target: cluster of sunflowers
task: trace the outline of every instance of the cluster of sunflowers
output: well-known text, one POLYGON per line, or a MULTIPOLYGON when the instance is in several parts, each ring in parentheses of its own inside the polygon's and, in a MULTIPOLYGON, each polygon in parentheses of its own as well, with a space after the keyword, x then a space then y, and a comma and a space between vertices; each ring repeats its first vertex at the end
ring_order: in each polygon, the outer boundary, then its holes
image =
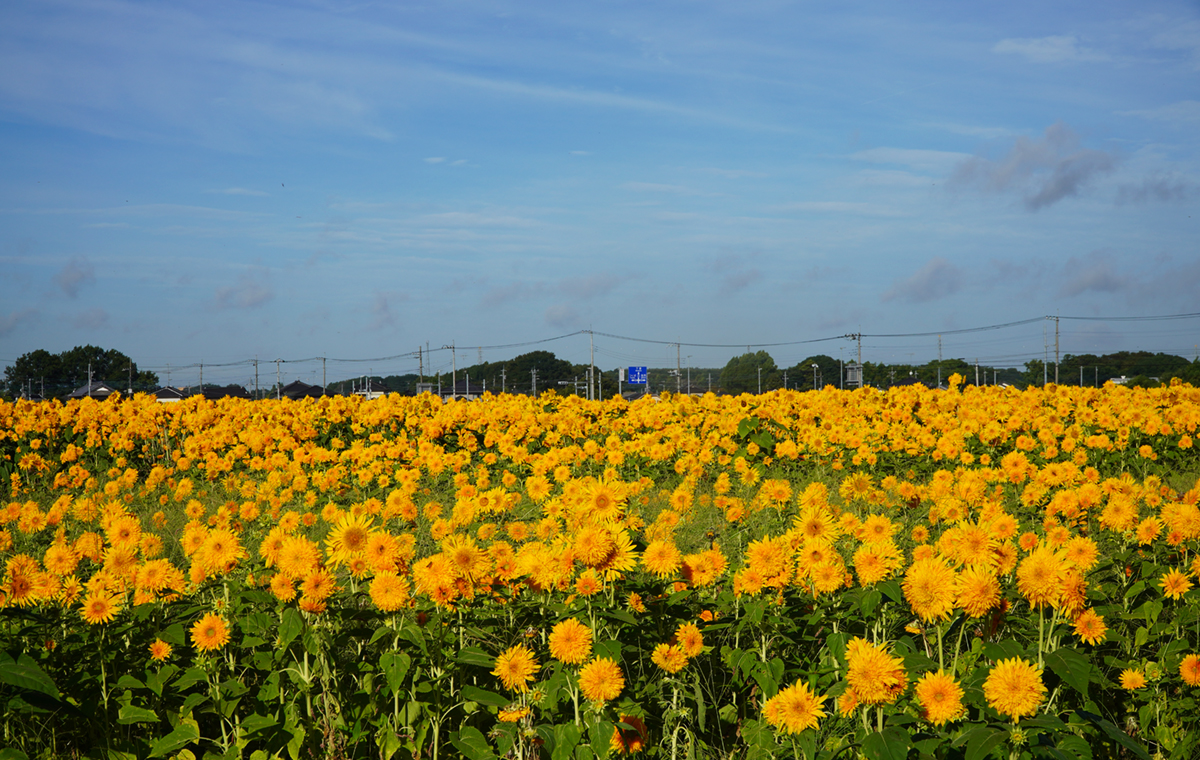
MULTIPOLYGON (((922 752, 920 741, 1007 742, 1081 755, 1075 738, 1097 748, 1143 746, 1168 754, 1200 744, 1200 728, 1186 711, 1156 709, 1155 699, 1181 700, 1200 682, 1200 607, 1191 589, 1200 573, 1200 464, 1192 442, 1200 417, 1200 391, 1180 384, 1157 390, 1053 387, 1025 390, 964 386, 956 375, 949 390, 778 392, 756 397, 666 397, 662 402, 501 396, 443 404, 434 397, 160 404, 145 396, 99 402, 0 404, 0 447, 9 500, 0 510, 0 621, 12 662, 26 658, 53 682, 79 637, 145 621, 143 654, 122 656, 139 669, 237 659, 265 639, 232 614, 231 593, 274 618, 277 633, 293 620, 326 632, 365 613, 400 653, 403 626, 454 625, 456 648, 487 653, 447 677, 461 698, 486 710, 446 709, 457 751, 487 757, 474 737, 501 754, 553 754, 549 746, 590 746, 595 753, 644 751, 784 755, 872 748, 873 734, 922 752), (541 730, 558 725, 604 725, 596 735, 541 730), (54 623, 30 628, 30 615, 54 623), (178 619, 189 634, 168 633, 178 619)), ((423 752, 413 715, 403 716, 410 737, 391 751, 423 752)), ((387 651, 369 646, 357 653, 381 673, 387 651)), ((419 702, 415 670, 392 685, 419 702)), ((401 732, 399 696, 388 729, 401 732)), ((25 699, 6 681, 0 699, 25 699)))

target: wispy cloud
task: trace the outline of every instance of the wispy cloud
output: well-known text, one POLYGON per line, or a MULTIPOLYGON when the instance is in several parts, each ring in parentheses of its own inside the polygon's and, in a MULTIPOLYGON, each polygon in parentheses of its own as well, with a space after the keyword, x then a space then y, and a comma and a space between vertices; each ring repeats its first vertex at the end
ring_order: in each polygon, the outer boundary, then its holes
POLYGON ((1177 175, 1156 175, 1148 177, 1137 183, 1124 183, 1119 186, 1115 202, 1119 205, 1140 204, 1151 202, 1179 202, 1189 200, 1200 195, 1200 186, 1177 175))
POLYGON ((205 192, 237 196, 246 196, 263 197, 271 195, 264 191, 257 190, 239 187, 232 187, 218 190, 210 190, 205 192))
POLYGON ((823 214, 844 214, 870 216, 894 217, 901 216, 901 212, 897 210, 881 204, 858 202, 832 201, 808 201, 783 204, 773 207, 776 210, 818 213, 823 214))
POLYGON ((1136 286, 1135 279, 1117 269, 1117 263, 1112 254, 1106 251, 1096 251, 1082 257, 1070 257, 1061 270, 1062 284, 1059 291, 1062 296, 1072 297, 1091 292, 1110 294, 1131 290, 1136 286))
POLYGON ((15 332, 18 327, 21 323, 30 319, 37 313, 35 309, 30 308, 14 311, 0 317, 0 337, 5 337, 15 332))
POLYGON ((1118 161, 1113 153, 1080 147, 1078 136, 1065 124, 1058 122, 1047 128, 1043 137, 1037 140, 1019 136, 1007 154, 995 161, 977 156, 963 161, 956 169, 950 180, 951 187, 960 188, 976 187, 992 193, 1016 192, 1022 195, 1025 207, 1033 213, 1069 197, 1076 196, 1090 183, 1098 177, 1113 171, 1118 161))
POLYGON ((622 189, 631 190, 637 192, 660 193, 680 195, 699 195, 704 194, 696 189, 682 185, 644 182, 626 182, 621 185, 622 189))
POLYGON ((374 331, 396 329, 399 325, 399 320, 394 311, 394 305, 407 299, 407 294, 376 291, 373 296, 371 305, 369 309, 370 319, 366 329, 374 331))
POLYGON ((1187 124, 1192 124, 1200 122, 1200 101, 1192 100, 1185 100, 1150 109, 1122 111, 1118 112, 1119 115, 1135 116, 1148 119, 1174 123, 1182 125, 1187 124))
POLYGON ((219 309, 252 309, 263 305, 273 299, 274 293, 268 284, 265 272, 257 271, 255 272, 243 272, 239 277, 236 283, 218 288, 215 293, 215 302, 219 309))
POLYGON ((72 325, 77 328, 86 330, 99 329, 107 326, 109 322, 109 314, 104 308, 96 307, 75 315, 71 320, 72 325))
POLYGON ((1110 56, 1103 52, 1080 46, 1078 38, 1072 35, 1063 35, 1035 38, 1003 39, 993 47, 993 52, 1019 55, 1034 63, 1097 62, 1110 60, 1110 56))
POLYGON ((575 326, 579 323, 579 316, 575 309, 568 304, 561 303, 550 306, 544 313, 545 322, 550 326, 561 329, 566 329, 575 326))
POLYGON ((895 282, 881 297, 882 302, 897 301, 912 303, 923 303, 941 299, 955 294, 963 287, 964 276, 961 269, 942 257, 934 257, 913 275, 895 282))
POLYGON ((67 296, 73 299, 77 298, 82 287, 95 282, 95 270, 91 263, 84 257, 77 257, 72 258, 54 277, 54 281, 67 296))
POLYGON ((850 156, 852 160, 878 164, 890 164, 907 166, 915 170, 929 173, 942 174, 950 172, 956 164, 969 157, 969 154, 945 151, 880 147, 856 152, 850 156))
POLYGON ((763 272, 757 267, 747 265, 759 258, 757 253, 735 252, 731 251, 714 258, 708 265, 710 270, 718 277, 719 285, 718 291, 724 297, 740 291, 763 279, 763 272))

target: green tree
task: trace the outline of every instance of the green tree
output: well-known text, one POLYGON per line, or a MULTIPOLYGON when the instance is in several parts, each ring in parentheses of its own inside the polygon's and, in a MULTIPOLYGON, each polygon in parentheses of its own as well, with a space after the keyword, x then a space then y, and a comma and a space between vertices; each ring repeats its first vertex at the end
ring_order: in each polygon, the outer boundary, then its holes
POLYGON ((720 385, 722 390, 728 393, 757 393, 760 389, 764 392, 782 387, 782 374, 772 357, 765 351, 759 351, 732 357, 722 370, 720 376, 720 385))
POLYGON ((789 387, 800 390, 820 389, 828 385, 838 387, 840 367, 838 360, 828 355, 815 355, 807 358, 787 369, 789 382, 789 387), (813 364, 817 365, 814 371, 813 364))
POLYGON ((135 362, 122 352, 86 344, 55 355, 40 349, 20 356, 12 365, 5 368, 5 383, 9 393, 16 396, 30 390, 35 395, 44 393, 46 398, 63 396, 88 383, 90 367, 92 382, 104 382, 120 390, 127 390, 131 383, 134 391, 150 391, 158 387, 158 376, 153 372, 139 371, 135 362))

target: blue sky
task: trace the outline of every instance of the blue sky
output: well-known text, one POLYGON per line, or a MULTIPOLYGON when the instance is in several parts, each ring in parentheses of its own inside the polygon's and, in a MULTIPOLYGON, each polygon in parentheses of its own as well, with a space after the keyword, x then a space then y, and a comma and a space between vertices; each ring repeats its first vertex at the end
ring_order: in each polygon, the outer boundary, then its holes
MULTIPOLYGON (((877 335, 944 331, 944 355, 1017 366, 1052 346, 1053 322, 976 334, 949 331, 1046 315, 1116 317, 1200 312, 1200 10, 1194 2, 125 2, 121 0, 38 0, 0 4, 0 365, 39 347, 55 352, 88 343, 125 351, 144 369, 207 363, 206 382, 246 382, 245 365, 224 370, 212 366, 256 357, 372 359, 455 343, 460 364, 477 362, 481 347, 519 344, 583 330, 686 344, 792 343, 856 332, 877 335)), ((1059 339, 1063 353, 1158 349, 1191 357, 1200 343, 1200 319, 1162 322, 1063 320, 1059 339)), ((597 365, 674 364, 676 347, 596 336, 597 365)), ((926 361, 937 356, 937 338, 863 338, 863 359, 889 362, 926 361)), ((848 355, 854 345, 845 340, 769 348, 781 367, 813 354, 848 355)), ((416 370, 415 359, 332 365, 331 376, 416 370)), ((743 349, 683 345, 690 366, 720 366, 743 349)), ((573 361, 586 361, 586 334, 538 345, 573 361)), ((290 376, 314 380, 314 365, 288 364, 290 376)), ((491 362, 532 348, 485 348, 491 362)), ((452 363, 449 351, 435 351, 432 366, 452 363)))

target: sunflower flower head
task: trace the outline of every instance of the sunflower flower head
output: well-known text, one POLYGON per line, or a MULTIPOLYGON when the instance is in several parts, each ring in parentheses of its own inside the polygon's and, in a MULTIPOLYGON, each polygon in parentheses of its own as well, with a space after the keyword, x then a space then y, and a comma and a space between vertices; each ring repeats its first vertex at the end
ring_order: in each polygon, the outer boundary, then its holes
POLYGON ((492 674, 498 677, 507 690, 522 693, 528 691, 528 683, 534 680, 534 676, 540 668, 532 651, 523 645, 515 645, 498 656, 492 674))

